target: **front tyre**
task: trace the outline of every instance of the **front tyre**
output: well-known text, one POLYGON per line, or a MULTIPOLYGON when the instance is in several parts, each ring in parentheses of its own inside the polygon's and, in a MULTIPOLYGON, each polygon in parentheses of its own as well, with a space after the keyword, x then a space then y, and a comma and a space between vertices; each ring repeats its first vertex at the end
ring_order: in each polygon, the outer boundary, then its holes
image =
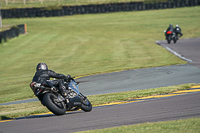
POLYGON ((86 112, 90 112, 92 109, 92 105, 88 99, 86 99, 82 101, 82 104, 81 109, 86 112))
POLYGON ((173 40, 175 44, 177 40, 177 39, 175 37, 173 40))
POLYGON ((66 112, 66 107, 64 103, 65 102, 61 102, 58 100, 58 96, 54 95, 56 94, 50 93, 46 93, 43 97, 43 102, 46 107, 53 113, 56 115, 64 115, 66 112))
POLYGON ((173 39, 174 43, 176 43, 178 39, 176 35, 175 36, 173 39))

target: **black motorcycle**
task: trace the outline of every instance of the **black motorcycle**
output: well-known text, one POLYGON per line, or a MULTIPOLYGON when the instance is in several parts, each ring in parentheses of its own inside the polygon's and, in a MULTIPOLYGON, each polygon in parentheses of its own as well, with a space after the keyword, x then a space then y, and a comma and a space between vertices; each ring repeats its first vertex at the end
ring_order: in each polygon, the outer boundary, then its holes
POLYGON ((42 104, 47 107, 50 111, 56 115, 63 115, 67 112, 65 111, 73 111, 81 109, 86 112, 90 112, 92 110, 92 106, 90 102, 87 98, 87 97, 80 93, 78 86, 78 85, 72 77, 69 81, 64 82, 67 89, 68 87, 68 95, 64 98, 58 88, 58 87, 52 85, 51 82, 45 81, 44 81, 40 83, 36 83, 32 84, 32 88, 36 96, 40 99, 42 104))
POLYGON ((163 31, 166 32, 166 39, 168 43, 169 45, 173 39, 174 44, 175 43, 176 43, 178 39, 177 35, 172 31, 163 31))

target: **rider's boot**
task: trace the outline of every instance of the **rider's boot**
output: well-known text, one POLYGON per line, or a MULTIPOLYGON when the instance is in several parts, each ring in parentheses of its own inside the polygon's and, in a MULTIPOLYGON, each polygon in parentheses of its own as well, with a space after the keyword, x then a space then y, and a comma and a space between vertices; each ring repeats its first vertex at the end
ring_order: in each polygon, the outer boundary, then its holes
POLYGON ((63 87, 60 87, 60 89, 62 96, 66 97, 67 96, 69 91, 67 90, 65 86, 61 86, 63 87))

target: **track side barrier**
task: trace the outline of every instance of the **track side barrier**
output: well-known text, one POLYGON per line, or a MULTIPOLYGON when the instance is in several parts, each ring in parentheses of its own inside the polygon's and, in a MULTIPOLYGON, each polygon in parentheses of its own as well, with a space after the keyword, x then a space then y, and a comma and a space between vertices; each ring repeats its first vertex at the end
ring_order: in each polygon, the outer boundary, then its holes
POLYGON ((27 28, 26 24, 22 24, 20 25, 14 26, 11 28, 7 30, 0 32, 0 43, 2 43, 4 41, 5 42, 9 39, 16 37, 17 37, 21 34, 25 34, 27 32, 27 28))

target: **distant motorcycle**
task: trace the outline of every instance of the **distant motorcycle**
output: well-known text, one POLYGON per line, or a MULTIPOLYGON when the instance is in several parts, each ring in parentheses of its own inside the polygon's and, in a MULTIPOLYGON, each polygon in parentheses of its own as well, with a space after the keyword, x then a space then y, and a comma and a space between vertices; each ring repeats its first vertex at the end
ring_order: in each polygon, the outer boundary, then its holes
POLYGON ((176 43, 178 39, 177 35, 172 31, 164 31, 166 34, 166 39, 168 43, 169 45, 173 39, 174 44, 175 43, 176 43))
POLYGON ((41 97, 41 101, 43 105, 47 107, 50 111, 56 115, 63 115, 67 112, 65 111, 73 111, 81 109, 86 112, 90 112, 92 109, 92 105, 88 99, 87 98, 87 97, 80 93, 78 86, 78 82, 77 84, 73 78, 69 80, 71 81, 66 81, 64 82, 66 87, 69 91, 68 95, 64 98, 58 88, 58 87, 52 85, 51 82, 45 81, 44 81, 41 83, 36 83, 36 82, 32 84, 32 88, 36 96, 41 97))

